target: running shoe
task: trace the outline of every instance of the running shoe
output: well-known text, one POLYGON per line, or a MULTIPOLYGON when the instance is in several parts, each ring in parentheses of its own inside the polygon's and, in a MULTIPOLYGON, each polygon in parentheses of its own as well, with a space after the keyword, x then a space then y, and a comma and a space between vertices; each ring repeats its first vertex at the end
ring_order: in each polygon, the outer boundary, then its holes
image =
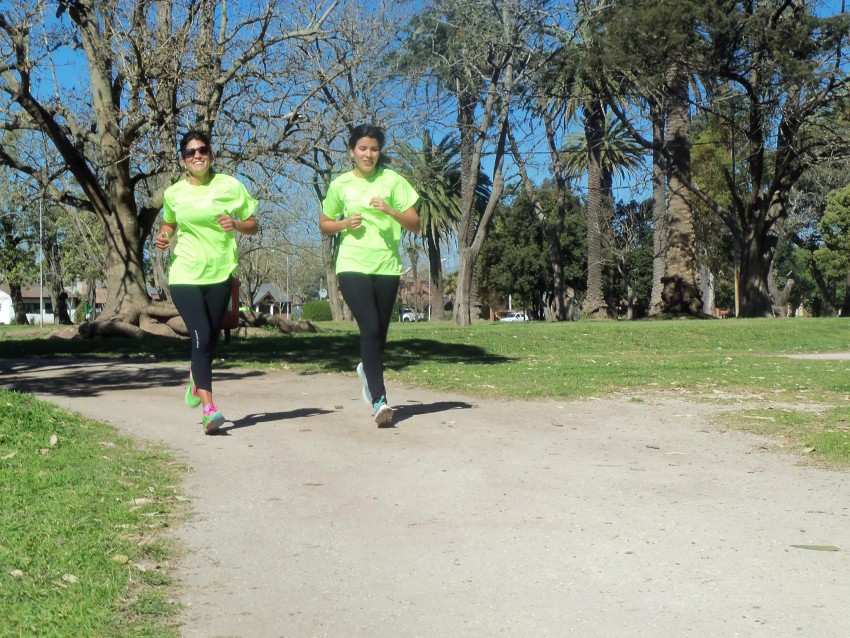
POLYGON ((190 377, 189 384, 186 390, 185 397, 185 402, 188 408, 196 408, 201 404, 201 400, 198 394, 197 389, 194 383, 191 373, 190 372, 190 377))
POLYGON ((390 425, 395 412, 387 403, 385 397, 382 396, 380 399, 373 404, 373 419, 378 427, 386 427, 390 425))
POLYGON ((368 387, 368 384, 362 362, 359 362, 357 366, 356 370, 362 385, 362 397, 367 406, 373 406, 373 403, 371 393, 368 387))
POLYGON ((205 434, 213 434, 218 431, 221 426, 225 423, 226 419, 218 410, 215 404, 213 403, 204 407, 202 418, 202 422, 205 434))

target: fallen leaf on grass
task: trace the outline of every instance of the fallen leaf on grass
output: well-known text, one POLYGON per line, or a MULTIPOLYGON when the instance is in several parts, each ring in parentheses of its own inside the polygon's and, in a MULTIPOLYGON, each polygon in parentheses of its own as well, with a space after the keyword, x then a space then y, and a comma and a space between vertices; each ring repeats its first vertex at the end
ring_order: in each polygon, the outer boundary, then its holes
POLYGON ((803 453, 805 454, 809 454, 815 451, 815 448, 813 447, 806 447, 808 448, 804 448, 803 453))
POLYGON ((129 558, 128 556, 119 554, 120 555, 115 555, 110 558, 114 561, 121 564, 125 564, 129 562, 129 558))
POLYGON ((98 443, 100 446, 108 448, 113 448, 115 447, 115 443, 107 441, 102 441, 98 443))
POLYGON ((70 574, 66 574, 62 576, 62 580, 69 583, 77 583, 79 579, 74 575, 70 574))
POLYGON ((10 572, 10 575, 16 578, 20 578, 24 576, 24 572, 19 569, 17 569, 10 572))
POLYGON ((795 544, 790 547, 801 549, 811 550, 815 551, 836 552, 841 551, 838 547, 829 545, 799 545, 795 544))
POLYGON ((132 500, 133 505, 142 505, 146 504, 155 503, 156 501, 155 499, 147 497, 143 497, 141 498, 137 498, 132 500))
POLYGON ((55 433, 53 434, 52 434, 49 440, 50 445, 51 447, 55 447, 57 445, 58 441, 58 437, 55 433))
POLYGON ((13 458, 17 453, 17 451, 14 451, 2 457, 2 460, 8 460, 13 458))

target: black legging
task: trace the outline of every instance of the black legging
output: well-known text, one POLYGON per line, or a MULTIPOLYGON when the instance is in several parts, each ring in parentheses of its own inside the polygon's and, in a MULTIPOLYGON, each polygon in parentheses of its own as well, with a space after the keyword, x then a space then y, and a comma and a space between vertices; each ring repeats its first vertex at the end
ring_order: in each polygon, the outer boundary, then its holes
POLYGON ((389 326, 400 280, 400 276, 380 275, 369 275, 353 272, 338 273, 339 287, 345 301, 351 309, 360 331, 360 354, 373 403, 382 397, 386 397, 383 369, 383 354, 386 344, 389 326))
POLYGON ((170 286, 171 299, 187 326, 191 342, 191 369, 194 382, 197 388, 201 390, 212 391, 212 365, 223 320, 231 292, 231 279, 223 282, 205 285, 178 284, 170 286))

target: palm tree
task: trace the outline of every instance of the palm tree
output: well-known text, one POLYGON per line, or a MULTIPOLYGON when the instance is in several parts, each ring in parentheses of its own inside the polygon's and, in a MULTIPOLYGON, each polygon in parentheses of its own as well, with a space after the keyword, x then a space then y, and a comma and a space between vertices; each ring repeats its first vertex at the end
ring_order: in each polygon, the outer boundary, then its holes
POLYGON ((613 185, 615 177, 620 177, 642 166, 643 148, 634 141, 626 127, 605 108, 605 103, 600 102, 583 105, 584 123, 584 135, 570 135, 562 152, 563 161, 569 173, 575 178, 586 172, 588 185, 587 207, 588 237, 588 288, 583 309, 586 314, 592 317, 607 317, 608 311, 602 290, 602 250, 604 230, 607 226, 606 221, 613 206, 613 185))
POLYGON ((588 263, 587 268, 587 291, 582 310, 585 315, 594 318, 607 317, 609 312, 602 293, 602 220, 607 217, 602 210, 612 208, 612 201, 607 198, 614 173, 603 169, 607 119, 607 101, 612 92, 608 90, 608 70, 604 62, 602 36, 603 30, 599 20, 600 8, 591 0, 584 0, 579 8, 580 22, 574 41, 563 46, 552 59, 557 64, 547 83, 552 108, 561 113, 567 122, 576 119, 580 112, 583 118, 584 140, 580 145, 572 145, 584 159, 578 164, 587 175, 587 198, 586 202, 588 263))
POLYGON ((427 251, 429 263, 429 275, 430 302, 433 320, 444 320, 444 299, 441 252, 441 245, 446 244, 455 233, 461 210, 461 190, 460 151, 459 141, 454 136, 445 136, 435 145, 430 132, 426 128, 422 133, 421 148, 414 148, 409 142, 401 142, 394 151, 399 159, 399 169, 421 196, 417 208, 421 220, 422 242, 427 251))

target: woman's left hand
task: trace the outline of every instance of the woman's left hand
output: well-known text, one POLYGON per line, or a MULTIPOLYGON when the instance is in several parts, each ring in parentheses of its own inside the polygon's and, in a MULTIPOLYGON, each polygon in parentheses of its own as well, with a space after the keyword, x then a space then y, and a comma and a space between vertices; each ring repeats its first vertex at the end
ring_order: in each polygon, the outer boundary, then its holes
POLYGON ((221 214, 217 215, 217 221, 221 227, 225 232, 229 232, 237 230, 236 225, 236 221, 234 218, 221 214))
POLYGON ((382 199, 378 197, 373 197, 370 201, 370 206, 375 209, 386 214, 390 215, 393 213, 397 212, 382 199))

